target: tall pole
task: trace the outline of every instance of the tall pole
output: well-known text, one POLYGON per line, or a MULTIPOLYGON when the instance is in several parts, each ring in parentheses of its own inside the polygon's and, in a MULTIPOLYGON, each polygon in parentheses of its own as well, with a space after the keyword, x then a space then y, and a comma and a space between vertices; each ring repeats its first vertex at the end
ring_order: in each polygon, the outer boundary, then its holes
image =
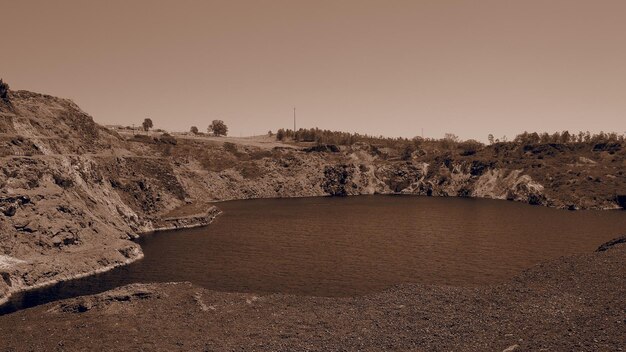
POLYGON ((293 115, 294 123, 294 134, 296 131, 296 108, 294 107, 293 109, 294 113, 293 115))

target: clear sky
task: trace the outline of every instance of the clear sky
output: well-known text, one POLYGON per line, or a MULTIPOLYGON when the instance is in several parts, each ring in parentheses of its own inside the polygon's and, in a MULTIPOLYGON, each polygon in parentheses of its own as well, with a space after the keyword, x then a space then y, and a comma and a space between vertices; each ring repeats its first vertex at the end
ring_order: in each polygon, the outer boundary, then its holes
POLYGON ((229 125, 232 135, 250 135, 292 126, 293 105, 297 107, 299 127, 316 127, 372 134, 411 137, 422 133, 430 137, 441 137, 447 131, 465 138, 485 140, 488 133, 511 136, 523 131, 588 130, 626 132, 626 1, 530 0, 404 1, 334 0, 166 1, 0 0, 3 36, 0 42, 0 75, 15 89, 25 89, 73 99, 100 124, 137 124, 149 116, 157 128, 183 131, 196 124, 203 131, 212 119, 222 119, 229 125))

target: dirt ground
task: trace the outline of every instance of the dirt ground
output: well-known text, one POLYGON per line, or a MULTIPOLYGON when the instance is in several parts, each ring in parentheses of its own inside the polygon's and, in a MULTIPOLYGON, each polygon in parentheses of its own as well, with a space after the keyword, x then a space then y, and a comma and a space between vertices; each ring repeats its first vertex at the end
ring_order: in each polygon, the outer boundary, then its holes
POLYGON ((276 294, 259 295, 213 292, 187 283, 135 284, 101 294, 56 302, 0 317, 0 350, 5 351, 383 351, 623 351, 626 346, 626 244, 617 244, 605 251, 563 258, 531 268, 506 284, 477 288, 414 285, 398 287, 374 294, 349 298, 319 298, 276 294))
MULTIPOLYGON (((186 132, 172 132, 171 134, 180 140, 196 141, 213 143, 219 145, 228 142, 244 146, 262 148, 260 149, 285 148, 298 149, 313 143, 307 143, 291 144, 284 142, 278 141, 275 136, 263 135, 242 137, 224 136, 215 136, 204 134, 200 135, 196 135, 186 132)), ((127 139, 132 138, 134 134, 146 135, 153 137, 158 137, 163 133, 154 131, 143 132, 145 131, 133 132, 132 130, 116 129, 115 131, 121 136, 127 139)))

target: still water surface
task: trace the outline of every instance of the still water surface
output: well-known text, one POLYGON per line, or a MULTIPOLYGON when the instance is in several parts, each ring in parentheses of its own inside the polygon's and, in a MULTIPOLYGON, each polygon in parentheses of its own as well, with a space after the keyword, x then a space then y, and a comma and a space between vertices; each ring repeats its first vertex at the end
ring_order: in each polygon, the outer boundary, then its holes
POLYGON ((144 260, 99 275, 67 282, 14 296, 9 304, 0 309, 0 313, 23 308, 63 298, 100 292, 129 283, 150 282, 189 281, 209 289, 242 292, 277 292, 308 295, 339 296, 364 294, 402 283, 416 283, 470 286, 500 282, 539 262, 566 255, 593 251, 598 245, 626 232, 626 211, 581 211, 573 212, 504 201, 474 199, 397 196, 360 196, 345 198, 314 198, 231 201, 218 204, 224 213, 209 227, 156 233, 142 237, 139 241, 145 253, 144 260))

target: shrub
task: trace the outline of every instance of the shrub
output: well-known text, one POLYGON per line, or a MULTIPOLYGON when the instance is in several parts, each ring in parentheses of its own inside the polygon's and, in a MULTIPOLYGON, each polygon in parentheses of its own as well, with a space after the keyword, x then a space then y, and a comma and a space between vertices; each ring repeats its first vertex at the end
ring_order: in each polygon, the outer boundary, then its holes
POLYGON ((223 145, 224 150, 225 150, 231 153, 236 154, 238 151, 237 146, 233 143, 229 142, 225 142, 223 145))
POLYGON ((158 142, 172 145, 176 145, 177 143, 177 139, 168 133, 163 133, 158 140, 158 142))
POLYGON ((473 155, 483 148, 483 144, 475 140, 471 139, 463 142, 458 143, 461 150, 459 155, 466 156, 473 155))

